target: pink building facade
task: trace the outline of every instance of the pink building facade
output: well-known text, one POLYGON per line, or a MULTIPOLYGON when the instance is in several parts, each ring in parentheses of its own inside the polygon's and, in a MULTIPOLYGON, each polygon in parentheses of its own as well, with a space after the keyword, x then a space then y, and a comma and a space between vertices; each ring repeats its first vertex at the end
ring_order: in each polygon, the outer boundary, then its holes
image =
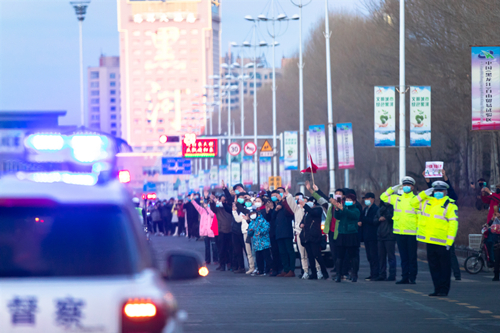
POLYGON ((165 156, 180 156, 180 144, 159 144, 159 137, 164 134, 181 136, 187 133, 202 134, 206 125, 205 90, 209 75, 218 74, 219 62, 220 20, 218 2, 214 3, 210 0, 158 1, 136 0, 118 0, 118 26, 120 34, 121 111, 122 115, 121 129, 122 136, 133 148, 135 152, 161 152, 165 156))

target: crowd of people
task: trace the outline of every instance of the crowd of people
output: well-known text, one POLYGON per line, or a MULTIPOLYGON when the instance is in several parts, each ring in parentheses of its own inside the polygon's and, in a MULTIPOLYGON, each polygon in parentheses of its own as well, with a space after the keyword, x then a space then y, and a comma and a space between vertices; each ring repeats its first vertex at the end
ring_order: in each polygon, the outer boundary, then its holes
MULTIPOLYGON (((383 192, 378 205, 374 193, 365 193, 359 201, 354 189, 337 189, 334 194, 327 195, 315 184, 306 183, 308 195, 299 192, 292 195, 287 188, 280 187, 271 191, 267 188, 257 193, 247 192, 243 184, 237 184, 230 188, 221 182, 222 193, 191 193, 185 201, 172 198, 168 201, 151 203, 144 216, 144 221, 155 235, 183 236, 205 241, 205 262, 217 264, 216 270, 256 276, 296 277, 296 257, 294 242, 300 259, 300 279, 328 279, 331 272, 333 281, 358 281, 361 243, 364 245, 370 273, 364 280, 371 281, 393 281, 397 284, 416 284, 418 271, 417 258, 418 242, 426 244, 429 267, 435 290, 429 296, 448 296, 452 271, 456 280, 461 280, 459 265, 454 249, 454 243, 458 228, 457 196, 444 170, 443 179, 432 182, 426 178, 427 189, 415 195, 415 179, 404 176, 402 183, 391 187, 383 192), (329 246, 333 268, 329 272, 323 254, 329 246), (396 243, 401 263, 401 279, 397 280, 396 243)), ((483 193, 485 203, 500 201, 500 184, 497 193, 483 193)), ((487 221, 500 216, 497 203, 487 221)), ((494 279, 498 280, 497 264, 494 279)))

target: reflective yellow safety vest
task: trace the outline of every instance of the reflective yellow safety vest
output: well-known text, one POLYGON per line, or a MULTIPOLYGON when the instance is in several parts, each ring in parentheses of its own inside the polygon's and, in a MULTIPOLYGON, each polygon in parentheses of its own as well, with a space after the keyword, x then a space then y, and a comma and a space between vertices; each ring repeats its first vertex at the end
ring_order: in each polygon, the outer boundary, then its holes
POLYGON ((417 240, 421 242, 440 245, 444 246, 449 245, 450 247, 454 243, 458 228, 458 218, 457 214, 458 208, 454 203, 455 201, 446 196, 444 198, 440 199, 428 196, 425 192, 420 192, 411 202, 412 206, 421 210, 418 226, 417 240))
POLYGON ((394 194, 393 188, 388 188, 381 196, 381 200, 394 206, 394 214, 393 221, 394 219, 393 230, 394 234, 407 235, 417 235, 417 227, 419 214, 419 210, 414 209, 409 202, 416 196, 412 193, 403 193, 402 195, 394 194))

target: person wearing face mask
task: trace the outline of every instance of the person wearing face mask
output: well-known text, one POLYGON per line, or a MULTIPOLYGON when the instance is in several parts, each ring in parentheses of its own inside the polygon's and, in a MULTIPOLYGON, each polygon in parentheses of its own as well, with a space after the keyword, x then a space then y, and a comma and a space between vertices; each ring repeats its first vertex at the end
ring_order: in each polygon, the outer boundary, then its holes
POLYGON ((205 245, 205 261, 207 265, 211 263, 212 251, 213 253, 213 261, 216 262, 218 261, 217 249, 215 245, 215 235, 212 229, 212 225, 214 217, 214 214, 206 202, 202 202, 199 204, 193 199, 194 193, 191 196, 191 202, 200 215, 200 230, 199 232, 200 236, 204 237, 205 245))
POLYGON ((379 225, 379 221, 374 219, 377 214, 379 209, 379 207, 374 203, 375 199, 375 195, 373 193, 369 192, 362 198, 364 202, 365 206, 361 214, 360 222, 358 224, 362 233, 362 237, 365 247, 367 259, 370 265, 370 275, 364 280, 371 281, 375 281, 379 276, 378 244, 377 236, 377 232, 379 225))
MULTIPOLYGON (((451 248, 450 247, 451 265, 452 269, 455 280, 460 281, 461 279, 461 275, 460 266, 455 251, 455 247, 453 244, 451 248)), ((445 170, 443 168, 442 172, 443 178, 442 180, 449 186, 447 193, 448 197, 456 202, 458 200, 458 196, 453 188, 451 183, 445 170)), ((428 185, 428 189, 432 187, 431 179, 425 177, 425 171, 421 174, 423 175, 427 185, 428 185)), ((439 179, 435 179, 436 182, 439 179)))
POLYGON ((343 189, 336 189, 333 198, 327 196, 315 185, 313 185, 313 190, 311 190, 310 185, 308 181, 306 181, 306 187, 311 193, 314 198, 321 204, 322 200, 327 201, 329 204, 326 216, 324 227, 325 233, 328 229, 328 237, 330 248, 331 255, 333 260, 334 266, 330 272, 335 273, 337 268, 335 267, 337 258, 336 248, 335 244, 338 233, 338 225, 334 215, 335 203, 343 203, 345 198, 345 193, 343 189))
POLYGON ((316 199, 312 198, 307 204, 304 200, 299 200, 299 205, 305 210, 306 214, 300 225, 302 230, 299 236, 306 249, 310 268, 311 266, 311 276, 307 279, 328 279, 329 277, 321 252, 321 240, 322 236, 321 225, 321 221, 323 210, 320 206, 316 205, 316 199), (315 263, 318 262, 321 270, 321 278, 319 275, 315 263))
POLYGON ((215 195, 211 195, 212 200, 210 204, 211 209, 215 214, 217 218, 219 235, 218 238, 219 262, 220 266, 215 269, 217 270, 224 271, 229 268, 232 260, 232 223, 233 219, 231 211, 232 211, 232 206, 226 202, 226 200, 224 196, 215 197, 215 195))
POLYGON ((294 238, 292 222, 294 216, 293 213, 288 206, 278 190, 272 191, 272 200, 276 205, 272 213, 272 218, 276 224, 276 239, 279 250, 279 254, 283 267, 283 272, 277 275, 279 277, 295 277, 295 253, 293 245, 293 236, 294 238))
POLYGON ((351 262, 351 274, 352 282, 357 282, 359 266, 359 259, 358 255, 359 247, 358 224, 360 216, 360 212, 356 205, 356 196, 350 192, 345 198, 345 203, 335 202, 335 217, 339 226, 338 227, 338 235, 336 241, 337 260, 336 265, 337 271, 336 282, 341 282, 345 256, 351 262))
MULTIPOLYGON (((242 214, 238 214, 236 206, 234 206, 232 212, 234 220, 241 225, 241 231, 243 236, 243 240, 245 247, 245 251, 247 255, 248 265, 249 263, 249 268, 246 274, 252 274, 255 269, 255 264, 250 243, 247 241, 248 233, 249 217, 242 214)), ((248 208, 252 208, 252 204, 250 200, 246 200, 244 205, 248 208)), ((252 212, 249 212, 250 216, 252 215, 252 212)))
POLYGON ((457 214, 458 210, 454 200, 447 196, 447 190, 450 186, 442 181, 434 181, 431 188, 420 193, 411 200, 411 206, 421 211, 421 216, 418 224, 417 241, 426 243, 427 249, 427 258, 432 279, 434 286, 434 292, 428 295, 433 296, 444 297, 448 295, 450 288, 451 267, 450 248, 454 243, 458 228, 458 218, 457 214))
POLYGON ((186 205, 185 203, 184 208, 186 212, 186 217, 188 228, 188 237, 191 238, 195 238, 197 241, 199 238, 199 214, 193 204, 193 199, 196 200, 199 205, 199 199, 194 199, 194 196, 190 196, 186 198, 186 205))
POLYGON ((257 266, 257 271, 250 274, 253 276, 265 276, 269 274, 272 266, 271 252, 270 250, 271 244, 269 235, 270 229, 270 223, 263 217, 262 213, 265 209, 260 209, 264 203, 261 198, 257 198, 255 203, 258 211, 253 211, 250 213, 250 217, 248 229, 248 234, 252 239, 252 246, 255 250, 257 266))
POLYGON ((396 236, 398 248, 400 254, 402 273, 402 279, 395 284, 415 284, 418 270, 417 255, 417 241, 416 237, 418 222, 420 211, 418 208, 412 207, 411 202, 415 197, 413 193, 415 181, 412 177, 404 177, 401 184, 392 187, 386 190, 381 196, 381 200, 394 206, 393 231, 396 236), (399 195, 397 192, 402 189, 404 194, 399 195))
MULTIPOLYGON (((232 223, 232 251, 233 255, 231 268, 233 272, 238 273, 246 273, 244 262, 244 254, 245 244, 242 231, 241 223, 238 223, 233 216, 232 223)), ((245 196, 248 195, 244 192, 241 192, 235 196, 237 202, 233 202, 232 210, 236 211, 237 215, 248 216, 250 210, 246 208, 245 201, 245 196)))

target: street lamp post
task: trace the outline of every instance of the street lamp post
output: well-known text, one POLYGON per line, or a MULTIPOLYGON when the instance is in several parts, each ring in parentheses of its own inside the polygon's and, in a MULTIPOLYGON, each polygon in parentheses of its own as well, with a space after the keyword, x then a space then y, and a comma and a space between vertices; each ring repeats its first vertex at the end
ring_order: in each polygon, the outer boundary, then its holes
POLYGON ((80 73, 80 108, 81 126, 84 127, 85 125, 84 94, 84 90, 83 67, 83 35, 82 31, 83 27, 83 22, 85 18, 87 8, 90 3, 90 0, 86 0, 84 1, 71 1, 70 3, 75 10, 76 15, 79 22, 79 51, 80 73))
MULTIPOLYGON (((327 86, 327 94, 328 116, 328 129, 329 161, 329 165, 330 193, 335 193, 335 166, 334 155, 333 120, 332 97, 331 69, 330 54, 330 41, 331 33, 329 29, 329 21, 328 0, 325 0, 325 30, 324 34, 326 45, 326 64, 327 86)), ((346 182, 345 186, 348 187, 349 177, 349 172, 347 168, 345 174, 346 182)))
POLYGON ((277 176, 278 172, 277 153, 277 145, 276 112, 276 80, 275 61, 276 33, 275 24, 277 21, 280 22, 299 19, 298 15, 294 15, 292 18, 288 18, 284 13, 275 16, 275 6, 274 4, 275 0, 271 0, 271 13, 273 17, 269 18, 262 14, 258 15, 258 20, 266 22, 271 21, 272 25, 272 31, 267 33, 272 37, 273 41, 272 48, 272 74, 273 78, 272 83, 272 110, 273 132, 273 176, 277 176))
POLYGON ((400 93, 400 97, 399 101, 400 105, 400 121, 399 128, 400 126, 399 145, 399 180, 406 176, 406 138, 405 127, 406 129, 405 95, 406 90, 405 83, 405 0, 400 0, 400 33, 399 31, 400 39, 400 60, 399 64, 400 78, 399 86, 400 93))
MULTIPOLYGON (((303 79, 303 70, 304 66, 303 62, 302 37, 302 8, 307 5, 311 3, 311 0, 304 4, 302 0, 298 4, 294 0, 290 0, 294 5, 300 8, 299 21, 299 65, 298 63, 299 71, 299 146, 300 150, 299 161, 300 170, 305 170, 305 164, 304 131, 304 112, 303 79)), ((300 192, 305 193, 304 185, 300 185, 300 192)))
MULTIPOLYGON (((249 47, 253 48, 253 62, 244 66, 248 68, 253 67, 253 107, 254 111, 253 115, 254 125, 254 143, 256 147, 258 146, 257 137, 257 83, 256 79, 257 57, 257 47, 266 47, 268 46, 267 42, 263 41, 258 42, 257 40, 256 27, 257 19, 252 18, 252 16, 246 15, 245 19, 254 23, 252 28, 253 32, 252 40, 253 40, 252 45, 250 42, 246 41, 243 42, 242 47, 249 47)), ((258 177, 258 154, 257 151, 254 155, 254 180, 255 184, 259 184, 258 177)), ((233 46, 239 46, 234 43, 233 46)))

